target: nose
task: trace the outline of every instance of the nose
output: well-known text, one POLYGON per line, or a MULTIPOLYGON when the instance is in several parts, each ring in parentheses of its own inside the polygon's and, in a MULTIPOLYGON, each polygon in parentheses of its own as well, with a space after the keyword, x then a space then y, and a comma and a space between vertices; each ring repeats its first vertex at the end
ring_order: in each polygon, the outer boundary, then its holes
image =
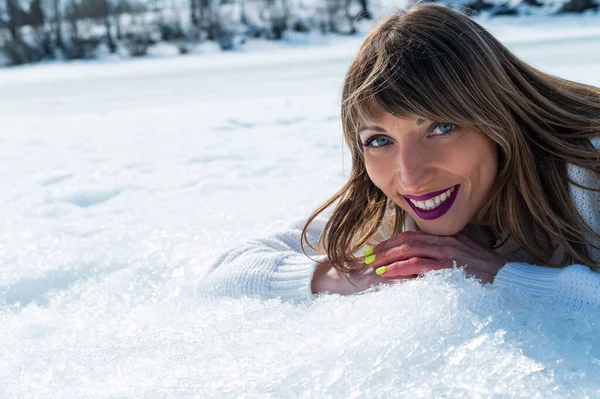
POLYGON ((396 177, 400 192, 405 193, 420 194, 431 188, 431 182, 434 178, 435 170, 431 164, 430 155, 425 151, 415 146, 405 146, 399 152, 396 159, 396 177))

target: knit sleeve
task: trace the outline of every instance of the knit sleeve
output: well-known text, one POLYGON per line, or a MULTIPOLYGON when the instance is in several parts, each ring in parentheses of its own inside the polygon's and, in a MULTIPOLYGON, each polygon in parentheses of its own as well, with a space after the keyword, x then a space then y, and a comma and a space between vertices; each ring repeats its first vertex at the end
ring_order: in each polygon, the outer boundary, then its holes
POLYGON ((522 263, 507 263, 496 275, 493 285, 513 291, 517 291, 538 298, 553 300, 570 307, 577 308, 587 307, 600 308, 600 273, 593 272, 587 267, 580 265, 573 265, 562 268, 551 268, 522 263))
MULTIPOLYGON (((569 191, 573 202, 578 212, 591 230, 600 235, 600 192, 594 190, 600 190, 600 181, 592 171, 577 166, 572 164, 567 164, 567 172, 569 180, 577 184, 569 184, 569 191), (583 189, 577 185, 589 188, 590 189, 583 189)), ((600 242, 590 237, 585 237, 587 244, 587 250, 589 257, 600 266, 600 242)), ((591 144, 600 151, 600 137, 590 139, 591 144)))
MULTIPOLYGON (((199 290, 200 295, 204 297, 235 297, 248 296, 266 299, 279 297, 284 300, 300 300, 309 299, 315 296, 312 292, 311 285, 317 264, 326 257, 314 253, 305 245, 310 258, 302 252, 301 244, 301 234, 305 221, 298 221, 288 229, 264 238, 253 240, 223 254, 213 263, 200 283, 199 290)), ((311 223, 307 232, 307 237, 310 244, 316 247, 326 223, 326 219, 318 218, 311 223)))

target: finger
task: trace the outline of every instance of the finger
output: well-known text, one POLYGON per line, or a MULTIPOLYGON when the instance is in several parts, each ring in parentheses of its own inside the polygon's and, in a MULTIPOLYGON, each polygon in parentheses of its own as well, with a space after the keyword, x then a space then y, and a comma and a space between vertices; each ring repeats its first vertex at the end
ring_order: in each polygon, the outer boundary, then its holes
POLYGON ((396 277, 386 278, 381 280, 380 283, 390 285, 400 282, 403 282, 409 280, 414 279, 418 277, 418 274, 413 275, 400 277, 396 277))
POLYGON ((404 282, 414 279, 418 277, 418 275, 413 275, 415 276, 410 276, 399 278, 392 278, 380 279, 379 281, 375 282, 369 286, 370 287, 365 290, 356 292, 357 296, 363 294, 367 292, 371 292, 370 290, 375 287, 376 288, 380 286, 391 286, 397 283, 404 282))
POLYGON ((413 240, 388 249, 377 254, 373 257, 366 259, 369 266, 376 268, 380 266, 387 265, 412 258, 425 258, 439 261, 457 258, 458 250, 453 246, 434 244, 425 241, 413 240))
POLYGON ((423 234, 422 232, 412 231, 407 231, 401 233, 396 236, 392 237, 389 239, 381 242, 377 245, 374 248, 373 254, 377 254, 388 249, 402 244, 402 243, 410 241, 415 238, 423 234))
POLYGON ((408 231, 402 233, 387 240, 383 241, 376 246, 374 248, 373 254, 377 255, 378 253, 411 241, 419 241, 431 244, 436 244, 457 245, 458 241, 456 238, 449 236, 441 236, 431 235, 418 231, 408 231))
POLYGON ((462 232, 455 235, 456 240, 463 244, 472 249, 482 249, 484 246, 481 244, 472 239, 462 232))
POLYGON ((412 258, 410 259, 393 263, 387 266, 385 272, 381 274, 381 277, 404 277, 414 275, 419 275, 426 272, 435 270, 450 269, 453 267, 453 261, 450 260, 440 261, 422 258, 412 258))

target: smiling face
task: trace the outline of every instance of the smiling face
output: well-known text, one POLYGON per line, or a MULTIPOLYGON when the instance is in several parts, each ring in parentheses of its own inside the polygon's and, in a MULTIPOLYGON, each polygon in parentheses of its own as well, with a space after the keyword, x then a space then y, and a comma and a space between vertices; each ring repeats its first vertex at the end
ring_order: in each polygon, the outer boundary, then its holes
POLYGON ((493 187, 498 169, 497 145, 486 135, 472 128, 444 123, 434 122, 418 118, 402 119, 385 113, 378 122, 361 128, 359 136, 364 149, 364 160, 367 172, 371 180, 391 200, 414 218, 420 229, 426 233, 438 235, 454 235, 461 231, 468 223, 482 223, 474 219, 493 187))

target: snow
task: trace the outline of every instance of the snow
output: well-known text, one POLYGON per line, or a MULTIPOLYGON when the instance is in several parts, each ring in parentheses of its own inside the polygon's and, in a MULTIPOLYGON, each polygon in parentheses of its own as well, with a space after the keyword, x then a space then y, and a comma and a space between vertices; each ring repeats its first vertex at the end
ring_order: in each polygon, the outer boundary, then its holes
MULTIPOLYGON (((2 397, 104 398, 191 397, 589 397, 600 396, 600 316, 509 294, 464 278, 459 270, 439 273, 375 292, 350 297, 324 296, 312 302, 292 304, 275 300, 237 299, 205 300, 194 289, 213 258, 238 242, 279 230, 293 220, 304 217, 342 185, 351 162, 342 149, 338 106, 343 75, 361 40, 355 37, 314 45, 228 54, 208 54, 174 58, 39 65, 0 71, 0 206, 3 211, 0 235, 0 382, 2 397)), ((600 87, 600 25, 596 16, 576 18, 546 18, 500 19, 484 22, 516 53, 543 70, 600 87)))

